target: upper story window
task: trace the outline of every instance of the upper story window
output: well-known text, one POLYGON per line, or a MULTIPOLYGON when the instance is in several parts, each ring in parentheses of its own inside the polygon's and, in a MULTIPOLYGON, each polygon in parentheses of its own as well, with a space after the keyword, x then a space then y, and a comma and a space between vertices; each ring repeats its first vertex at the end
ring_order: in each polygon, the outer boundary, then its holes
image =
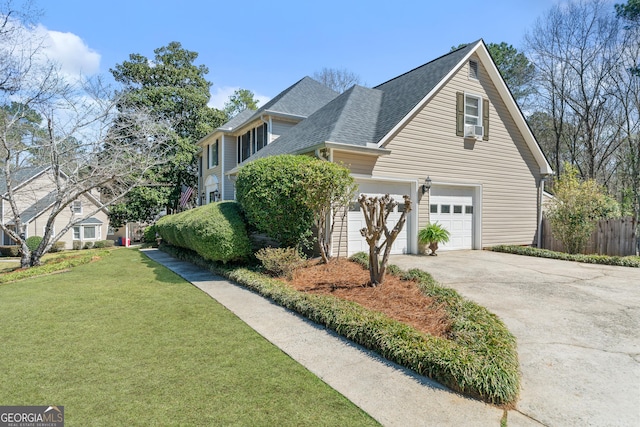
POLYGON ((73 214, 82 214, 82 202, 78 200, 77 200, 72 203, 71 211, 72 209, 73 214))
POLYGON ((474 138, 477 140, 481 140, 489 141, 489 126, 490 106, 489 99, 478 95, 461 92, 456 92, 456 135, 467 138, 474 138))
POLYGON ((208 168, 212 168, 218 165, 219 159, 218 149, 219 145, 219 141, 217 138, 214 143, 209 145, 208 146, 208 168))
POLYGON ((465 124, 474 125, 482 125, 482 98, 474 95, 465 94, 465 104, 464 108, 465 124))
POLYGON ((246 132, 245 134, 238 136, 237 140, 238 152, 238 163, 242 162, 266 146, 268 142, 267 139, 267 124, 265 123, 246 132))
POLYGON ((469 78, 476 79, 477 81, 478 77, 478 62, 476 61, 470 60, 469 63, 469 78))

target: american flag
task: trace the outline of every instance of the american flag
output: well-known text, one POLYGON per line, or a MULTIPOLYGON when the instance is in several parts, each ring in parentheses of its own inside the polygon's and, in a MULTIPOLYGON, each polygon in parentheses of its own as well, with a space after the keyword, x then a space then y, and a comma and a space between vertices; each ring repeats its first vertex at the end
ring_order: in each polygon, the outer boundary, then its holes
POLYGON ((180 207, 184 207, 189 201, 195 190, 193 187, 183 187, 183 189, 180 197, 179 202, 180 207))

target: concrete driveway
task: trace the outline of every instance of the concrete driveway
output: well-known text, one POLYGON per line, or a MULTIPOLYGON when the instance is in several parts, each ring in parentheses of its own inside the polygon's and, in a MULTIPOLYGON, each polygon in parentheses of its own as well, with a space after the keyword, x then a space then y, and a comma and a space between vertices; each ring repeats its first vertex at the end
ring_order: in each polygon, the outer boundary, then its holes
POLYGON ((521 395, 516 410, 542 425, 557 426, 640 426, 640 269, 586 264, 483 251, 453 251, 440 253, 438 257, 405 255, 392 256, 390 262, 404 269, 419 268, 432 274, 440 283, 455 289, 464 296, 486 307, 501 318, 517 338, 522 377, 521 395))

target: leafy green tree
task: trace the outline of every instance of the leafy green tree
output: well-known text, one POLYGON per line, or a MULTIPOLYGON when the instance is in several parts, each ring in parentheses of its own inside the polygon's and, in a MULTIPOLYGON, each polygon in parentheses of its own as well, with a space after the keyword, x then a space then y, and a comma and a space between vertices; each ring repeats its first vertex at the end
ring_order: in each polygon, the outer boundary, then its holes
POLYGON ((633 23, 636 25, 640 24, 640 0, 628 0, 627 3, 615 4, 615 8, 617 16, 633 23))
POLYGON ((256 110, 258 107, 259 101, 255 99, 253 92, 247 89, 238 89, 230 96, 224 107, 224 112, 229 119, 246 109, 256 110))
POLYGON ((183 48, 179 42, 172 42, 165 46, 154 50, 155 56, 151 59, 139 54, 130 54, 129 60, 117 65, 111 71, 116 81, 123 85, 121 102, 118 109, 122 113, 133 107, 145 107, 158 119, 170 122, 174 133, 171 146, 166 152, 167 164, 150 172, 147 178, 149 190, 137 194, 143 201, 130 199, 125 203, 130 205, 120 211, 130 213, 128 220, 148 221, 166 206, 169 209, 177 209, 182 185, 193 186, 197 183, 197 172, 196 161, 197 147, 196 142, 224 122, 226 118, 224 112, 207 106, 210 96, 211 83, 204 78, 208 71, 206 66, 193 64, 199 54, 183 48))
POLYGON ((338 214, 342 214, 342 221, 345 217, 349 203, 356 197, 357 186, 348 169, 342 165, 326 161, 318 160, 310 163, 303 171, 304 177, 305 197, 302 202, 313 212, 314 229, 316 230, 321 256, 324 262, 328 263, 330 255, 330 250, 332 243, 332 237, 338 214))
POLYGON ((603 188, 594 179, 580 180, 578 169, 568 163, 564 163, 564 172, 553 183, 554 198, 549 202, 547 214, 552 227, 553 236, 562 242, 566 252, 573 254, 578 253, 583 250, 597 224, 597 220, 620 216, 619 206, 616 201, 606 195, 603 188))
POLYGON ((516 101, 521 107, 525 105, 526 99, 534 93, 534 88, 532 84, 535 72, 535 66, 532 64, 524 53, 519 51, 511 45, 504 42, 498 44, 494 43, 489 43, 487 47, 497 67, 512 93, 516 101))

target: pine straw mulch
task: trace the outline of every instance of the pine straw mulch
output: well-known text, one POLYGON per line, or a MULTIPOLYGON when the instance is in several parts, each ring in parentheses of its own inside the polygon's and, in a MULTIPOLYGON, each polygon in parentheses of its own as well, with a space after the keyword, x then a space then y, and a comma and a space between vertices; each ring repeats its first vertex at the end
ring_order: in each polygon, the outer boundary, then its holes
POLYGON ((451 325, 446 312, 442 307, 437 305, 433 299, 424 295, 419 289, 415 281, 405 281, 387 273, 383 284, 376 287, 370 287, 369 271, 357 263, 341 258, 331 260, 329 264, 324 264, 319 260, 310 260, 306 266, 295 271, 291 280, 281 279, 300 291, 330 295, 356 302, 372 310, 381 312, 394 319, 412 326, 420 331, 446 339, 451 325))

